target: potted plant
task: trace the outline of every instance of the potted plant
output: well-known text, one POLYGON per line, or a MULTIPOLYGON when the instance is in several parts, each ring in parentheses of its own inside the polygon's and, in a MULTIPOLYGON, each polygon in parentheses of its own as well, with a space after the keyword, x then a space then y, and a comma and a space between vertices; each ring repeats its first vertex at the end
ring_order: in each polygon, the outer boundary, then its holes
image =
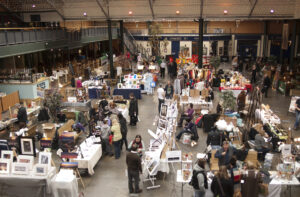
POLYGON ((47 107, 49 110, 50 114, 54 121, 55 122, 57 122, 57 115, 61 108, 61 105, 63 96, 56 90, 50 92, 49 93, 46 97, 45 95, 44 103, 45 107, 47 107))
POLYGON ((220 57, 216 56, 213 56, 212 58, 211 56, 210 63, 214 68, 215 70, 215 75, 217 72, 217 70, 220 65, 221 59, 220 61, 220 57))
POLYGON ((226 92, 222 92, 220 97, 222 102, 223 111, 225 112, 226 111, 234 111, 234 109, 236 105, 236 98, 234 96, 232 91, 224 91, 226 92))

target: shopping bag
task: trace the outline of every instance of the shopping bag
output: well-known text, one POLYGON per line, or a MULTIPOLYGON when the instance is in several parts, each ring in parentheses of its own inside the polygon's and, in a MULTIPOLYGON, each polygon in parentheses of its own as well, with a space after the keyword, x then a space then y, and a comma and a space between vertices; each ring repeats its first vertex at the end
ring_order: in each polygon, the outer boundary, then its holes
POLYGON ((109 137, 109 144, 112 144, 113 137, 112 133, 109 137))

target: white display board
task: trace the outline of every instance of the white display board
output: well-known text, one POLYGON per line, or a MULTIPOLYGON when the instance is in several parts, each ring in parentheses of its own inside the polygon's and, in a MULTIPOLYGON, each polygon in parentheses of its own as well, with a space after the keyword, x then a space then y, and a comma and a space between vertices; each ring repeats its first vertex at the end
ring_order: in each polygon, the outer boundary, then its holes
POLYGON ((181 162, 182 155, 182 151, 181 150, 178 150, 174 151, 167 151, 166 154, 167 161, 171 163, 177 162, 181 162))

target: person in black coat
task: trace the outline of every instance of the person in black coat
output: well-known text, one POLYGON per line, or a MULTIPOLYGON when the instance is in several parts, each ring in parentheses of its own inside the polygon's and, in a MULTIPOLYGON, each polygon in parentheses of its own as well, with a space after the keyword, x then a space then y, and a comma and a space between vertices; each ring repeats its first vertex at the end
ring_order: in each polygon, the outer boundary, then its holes
POLYGON ((118 115, 119 123, 120 123, 121 135, 122 133, 121 149, 122 150, 123 145, 125 142, 125 147, 127 151, 128 149, 127 133, 128 132, 126 120, 120 112, 118 115))
POLYGON ((134 96, 133 92, 132 94, 131 92, 130 97, 129 113, 130 119, 130 124, 131 126, 135 126, 137 121, 138 113, 138 102, 134 96))
POLYGON ((265 98, 267 98, 268 90, 269 89, 271 85, 271 81, 268 75, 266 74, 264 75, 263 88, 263 93, 265 93, 265 98))
POLYGON ((28 120, 27 117, 27 113, 26 108, 21 105, 22 104, 17 104, 18 112, 17 117, 19 124, 20 129, 26 127, 26 124, 28 120))
POLYGON ((226 166, 220 166, 220 168, 219 170, 215 175, 212 182, 211 186, 211 190, 214 195, 214 197, 232 197, 234 193, 234 187, 232 182, 228 175, 227 168, 226 166))

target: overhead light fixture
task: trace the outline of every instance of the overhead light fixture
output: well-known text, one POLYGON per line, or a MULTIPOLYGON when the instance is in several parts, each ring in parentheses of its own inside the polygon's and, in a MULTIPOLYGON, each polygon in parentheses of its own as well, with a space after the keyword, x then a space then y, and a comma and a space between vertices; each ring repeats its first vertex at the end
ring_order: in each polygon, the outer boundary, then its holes
POLYGON ((180 12, 178 9, 176 12, 177 15, 181 13, 180 12))
POLYGON ((32 8, 35 8, 37 6, 34 4, 32 4, 32 8))
POLYGON ((85 16, 87 16, 87 13, 85 12, 82 14, 85 16))
POLYGON ((228 10, 224 10, 224 13, 225 15, 228 14, 228 10))
POLYGON ((134 13, 131 11, 129 11, 129 15, 132 15, 134 13))
POLYGON ((272 14, 275 12, 274 9, 271 9, 270 12, 272 14))

